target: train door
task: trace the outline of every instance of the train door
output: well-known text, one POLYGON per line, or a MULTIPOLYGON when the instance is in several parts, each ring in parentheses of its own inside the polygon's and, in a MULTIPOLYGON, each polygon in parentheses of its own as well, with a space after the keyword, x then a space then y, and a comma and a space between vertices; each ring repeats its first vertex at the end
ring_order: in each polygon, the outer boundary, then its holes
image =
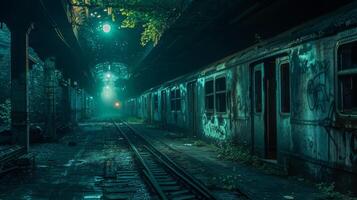
POLYGON ((195 81, 188 83, 187 88, 188 106, 188 121, 190 132, 193 135, 191 136, 196 136, 196 128, 197 130, 196 123, 196 117, 197 111, 196 107, 197 103, 197 92, 196 94, 197 82, 195 81))
POLYGON ((265 64, 261 63, 254 66, 252 72, 253 70, 253 79, 252 83, 253 85, 253 110, 252 108, 253 114, 252 112, 253 120, 252 126, 253 132, 253 146, 254 152, 261 156, 264 156, 265 142, 264 143, 265 137, 265 128, 264 111, 265 107, 264 102, 265 101, 264 96, 263 88, 264 76, 264 65, 265 64))
POLYGON ((167 107, 166 91, 167 90, 162 90, 161 93, 161 120, 164 125, 166 125, 167 121, 166 123, 167 107))
POLYGON ((277 145, 277 133, 276 126, 277 122, 276 113, 276 73, 275 60, 269 60, 265 62, 258 64, 253 67, 253 103, 253 107, 252 111, 253 119, 253 141, 254 151, 262 157, 270 159, 276 159, 277 145))
POLYGON ((276 113, 277 107, 277 100, 276 71, 276 64, 275 59, 266 61, 264 64, 265 66, 264 88, 265 92, 265 102, 266 106, 265 115, 266 139, 265 137, 266 145, 266 158, 275 160, 277 157, 277 111, 276 113))
POLYGON ((277 85, 278 94, 277 97, 277 123, 278 147, 283 146, 288 144, 288 138, 291 138, 291 127, 290 122, 291 114, 290 116, 291 108, 291 98, 290 65, 288 57, 278 58, 276 63, 277 85), (278 140, 284 137, 285 141, 278 140))

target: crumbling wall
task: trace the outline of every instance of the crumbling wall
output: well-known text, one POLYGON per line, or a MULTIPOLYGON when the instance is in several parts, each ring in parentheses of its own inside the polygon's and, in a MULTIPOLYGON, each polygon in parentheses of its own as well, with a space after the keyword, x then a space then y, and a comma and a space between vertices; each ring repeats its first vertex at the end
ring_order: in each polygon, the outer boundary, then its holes
POLYGON ((0 99, 0 127, 9 127, 10 125, 10 110, 11 106, 10 97, 11 79, 10 72, 11 68, 10 67, 11 60, 10 43, 11 39, 10 32, 6 25, 5 24, 1 24, 0 33, 0 92, 1 90, 0 99))

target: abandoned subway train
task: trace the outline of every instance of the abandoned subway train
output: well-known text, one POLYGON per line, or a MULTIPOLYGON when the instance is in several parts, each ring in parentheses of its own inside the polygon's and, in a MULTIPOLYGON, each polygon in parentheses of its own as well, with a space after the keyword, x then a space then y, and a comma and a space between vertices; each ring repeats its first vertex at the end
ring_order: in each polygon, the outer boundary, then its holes
POLYGON ((262 42, 228 57, 198 71, 165 83, 149 90, 137 97, 127 101, 125 107, 128 114, 146 119, 147 121, 160 123, 166 126, 182 129, 190 135, 217 141, 232 141, 244 145, 261 158, 271 159, 288 171, 317 178, 319 180, 329 180, 332 176, 334 181, 351 185, 357 185, 356 175, 357 171, 357 7, 353 6, 342 9, 281 34, 268 41, 262 42))

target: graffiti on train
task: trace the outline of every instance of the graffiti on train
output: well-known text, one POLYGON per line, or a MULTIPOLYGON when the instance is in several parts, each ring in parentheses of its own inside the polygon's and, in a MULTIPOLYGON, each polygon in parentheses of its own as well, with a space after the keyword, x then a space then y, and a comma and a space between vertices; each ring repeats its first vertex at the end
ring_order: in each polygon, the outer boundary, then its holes
POLYGON ((207 116, 207 114, 204 114, 202 120, 202 122, 204 133, 206 136, 215 138, 220 139, 226 139, 226 135, 228 127, 226 120, 222 120, 222 122, 219 122, 218 118, 216 117, 207 116))
POLYGON ((330 100, 330 97, 328 93, 327 83, 328 63, 327 61, 323 61, 321 62, 317 62, 312 65, 313 67, 311 68, 314 75, 307 83, 306 93, 307 95, 307 100, 309 107, 311 111, 319 111, 325 112, 326 110, 326 106, 330 100))
MULTIPOLYGON (((300 92, 306 95, 302 96, 296 96, 292 101, 293 109, 295 114, 304 113, 306 108, 312 112, 321 113, 319 114, 325 113, 329 107, 331 101, 333 101, 330 89, 332 86, 328 84, 330 80, 329 79, 329 68, 332 66, 328 59, 321 59, 317 54, 318 49, 314 45, 310 44, 306 44, 301 46, 294 51, 292 55, 293 62, 295 63, 295 67, 293 68, 293 72, 292 81, 297 84, 292 84, 293 90, 298 91, 302 91, 300 92)), ((319 118, 324 116, 320 116, 319 118)))

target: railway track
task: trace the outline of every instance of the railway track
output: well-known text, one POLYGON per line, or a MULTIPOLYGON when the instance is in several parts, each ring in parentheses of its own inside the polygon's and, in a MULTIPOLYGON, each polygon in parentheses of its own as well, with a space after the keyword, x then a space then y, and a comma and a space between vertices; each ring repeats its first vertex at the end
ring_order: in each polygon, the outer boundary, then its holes
POLYGON ((128 142, 129 146, 134 153, 142 170, 142 173, 160 199, 164 200, 171 199, 175 200, 198 199, 216 199, 204 185, 186 172, 169 158, 156 149, 151 143, 133 129, 130 125, 123 121, 117 122, 113 121, 113 123, 116 128, 126 140, 128 142))

